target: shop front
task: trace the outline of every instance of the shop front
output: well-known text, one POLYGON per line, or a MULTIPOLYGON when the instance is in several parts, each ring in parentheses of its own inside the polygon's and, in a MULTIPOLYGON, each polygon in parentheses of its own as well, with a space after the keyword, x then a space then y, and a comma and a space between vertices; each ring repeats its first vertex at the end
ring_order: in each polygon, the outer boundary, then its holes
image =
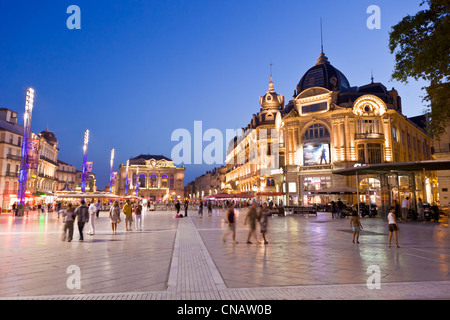
POLYGON ((358 195, 360 202, 368 204, 376 204, 382 217, 388 213, 390 207, 396 203, 401 205, 404 199, 408 200, 408 207, 416 212, 419 198, 424 202, 432 204, 439 204, 438 184, 436 178, 436 171, 450 169, 450 161, 446 160, 427 160, 425 161, 420 161, 363 165, 351 168, 334 170, 332 174, 348 176, 354 176, 361 191, 358 195))

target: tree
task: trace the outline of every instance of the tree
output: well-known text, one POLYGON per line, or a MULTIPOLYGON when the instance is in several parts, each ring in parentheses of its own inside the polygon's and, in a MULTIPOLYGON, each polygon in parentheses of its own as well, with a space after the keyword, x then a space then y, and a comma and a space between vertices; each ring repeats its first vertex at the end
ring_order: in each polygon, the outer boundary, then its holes
POLYGON ((389 46, 391 53, 395 53, 396 64, 392 75, 393 79, 406 83, 410 77, 416 80, 422 79, 430 83, 425 89, 426 93, 423 100, 428 103, 428 109, 427 116, 429 120, 428 129, 431 135, 438 139, 441 134, 445 132, 447 125, 450 121, 450 85, 449 81, 450 63, 450 0, 423 0, 420 5, 421 7, 427 4, 428 8, 420 11, 413 16, 407 15, 396 25, 391 28, 389 46))

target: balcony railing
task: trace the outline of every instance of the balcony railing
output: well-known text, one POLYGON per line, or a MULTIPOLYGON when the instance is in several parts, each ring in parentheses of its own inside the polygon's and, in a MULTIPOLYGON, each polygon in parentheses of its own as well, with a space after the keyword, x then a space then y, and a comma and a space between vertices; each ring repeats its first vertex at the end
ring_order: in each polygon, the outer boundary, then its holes
POLYGON ((355 134, 355 140, 364 139, 384 139, 384 134, 382 133, 359 133, 355 134))

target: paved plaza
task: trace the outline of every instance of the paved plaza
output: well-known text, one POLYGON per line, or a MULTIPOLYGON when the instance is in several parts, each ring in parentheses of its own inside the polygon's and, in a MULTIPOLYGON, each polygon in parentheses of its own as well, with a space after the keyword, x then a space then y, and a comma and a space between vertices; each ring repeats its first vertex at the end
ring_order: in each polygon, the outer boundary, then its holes
POLYGON ((85 241, 79 241, 78 229, 74 231, 74 239, 71 243, 61 241, 63 223, 56 213, 32 213, 27 217, 14 217, 6 213, 0 216, 0 299, 167 300, 255 300, 378 299, 450 299, 450 251, 448 217, 439 222, 409 222, 400 224, 399 239, 400 248, 387 247, 388 232, 386 222, 380 218, 361 218, 364 229, 361 233, 360 244, 354 244, 348 218, 332 219, 330 213, 320 213, 316 216, 275 216, 269 219, 268 244, 246 244, 248 229, 244 222, 246 209, 237 210, 237 244, 233 244, 230 236, 224 244, 221 238, 225 230, 224 211, 216 209, 211 216, 198 217, 196 212, 190 210, 188 218, 176 219, 173 212, 148 212, 144 214, 142 231, 126 231, 123 221, 118 227, 119 234, 112 234, 107 212, 103 212, 95 219, 96 235, 86 236, 89 226, 85 226, 85 241), (80 287, 72 286, 77 278, 80 287))

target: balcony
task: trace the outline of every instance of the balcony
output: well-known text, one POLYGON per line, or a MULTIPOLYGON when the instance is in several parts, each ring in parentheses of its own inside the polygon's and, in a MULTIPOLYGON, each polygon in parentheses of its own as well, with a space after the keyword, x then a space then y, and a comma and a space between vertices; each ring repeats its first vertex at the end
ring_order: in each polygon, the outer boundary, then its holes
POLYGON ((7 159, 18 161, 21 161, 21 156, 14 155, 10 154, 7 154, 7 159))
POLYGON ((355 140, 370 139, 384 139, 384 134, 382 133, 358 133, 356 134, 355 135, 355 140))

